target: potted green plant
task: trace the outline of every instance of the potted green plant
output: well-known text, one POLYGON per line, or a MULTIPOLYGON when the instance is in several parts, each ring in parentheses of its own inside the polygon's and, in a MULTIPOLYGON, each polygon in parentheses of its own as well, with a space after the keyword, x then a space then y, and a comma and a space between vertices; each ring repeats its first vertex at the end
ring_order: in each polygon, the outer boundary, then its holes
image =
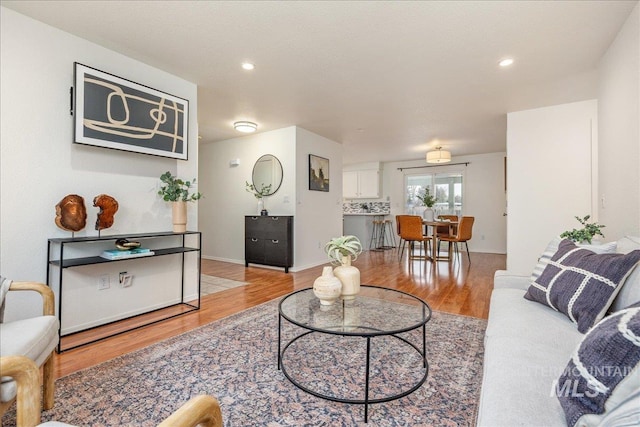
POLYGON ((425 188, 423 192, 418 197, 421 202, 428 208, 432 208, 436 202, 436 198, 430 194, 430 192, 429 188, 425 188))
POLYGON ((173 232, 185 232, 187 220, 187 202, 196 201, 203 197, 200 192, 193 192, 191 187, 195 184, 196 179, 189 181, 185 181, 172 175, 168 170, 160 176, 162 184, 157 194, 165 201, 172 203, 173 232))
POLYGON ((577 216, 574 217, 583 225, 582 229, 574 229, 570 231, 566 231, 559 235, 562 238, 566 238, 578 243, 585 242, 591 244, 593 237, 597 235, 604 236, 601 230, 606 226, 595 223, 590 223, 586 222, 590 219, 590 215, 586 215, 583 219, 577 216))
POLYGON ((259 191, 254 185, 249 183, 245 180, 245 187, 246 191, 252 193, 257 200, 258 198, 258 213, 262 215, 269 215, 264 204, 264 198, 270 194, 272 185, 271 184, 267 185, 262 184, 262 186, 259 191))
POLYGON ((430 194, 429 188, 427 186, 422 193, 418 195, 418 198, 426 208, 425 209, 422 215, 425 220, 429 221, 434 221, 435 217, 435 214, 432 208, 436 202, 436 198, 430 194))
POLYGON ((348 235, 337 237, 332 239, 326 244, 324 249, 332 264, 340 264, 334 270, 334 275, 339 279, 342 284, 341 295, 343 299, 353 299, 360 289, 360 271, 355 267, 351 265, 351 262, 356 260, 358 256, 362 253, 362 246, 358 238, 352 235, 348 235))

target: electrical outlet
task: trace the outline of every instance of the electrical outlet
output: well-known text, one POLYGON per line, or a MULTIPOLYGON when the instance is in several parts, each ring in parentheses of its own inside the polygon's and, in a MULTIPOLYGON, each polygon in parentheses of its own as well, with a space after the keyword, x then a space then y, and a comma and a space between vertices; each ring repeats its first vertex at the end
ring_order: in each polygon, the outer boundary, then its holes
POLYGON ((122 276, 121 285, 122 288, 124 288, 132 286, 132 281, 133 275, 129 274, 126 274, 122 276))
POLYGON ((110 275, 107 274, 99 276, 98 281, 98 290, 102 290, 109 289, 110 287, 110 275))

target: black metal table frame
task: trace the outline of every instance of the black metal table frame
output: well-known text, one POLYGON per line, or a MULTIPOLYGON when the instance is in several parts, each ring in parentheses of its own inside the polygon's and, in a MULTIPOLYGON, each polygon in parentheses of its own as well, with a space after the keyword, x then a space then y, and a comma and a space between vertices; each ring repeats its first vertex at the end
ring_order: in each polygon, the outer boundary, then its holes
MULTIPOLYGON (((371 328, 372 333, 334 331, 328 330, 316 330, 292 320, 282 313, 282 303, 289 297, 297 293, 309 290, 309 287, 292 293, 284 297, 279 304, 278 329, 278 368, 293 385, 306 392, 317 397, 336 402, 351 404, 364 404, 364 421, 368 424, 368 404, 383 403, 399 399, 412 393, 422 386, 427 378, 429 369, 426 357, 426 323, 431 319, 431 312, 422 322, 410 327, 393 331, 383 331, 371 328), (283 362, 285 352, 294 342, 312 333, 317 333, 350 337, 348 336, 366 338, 365 399, 349 399, 325 395, 310 389, 297 382, 287 371, 283 362), (390 336, 402 341, 409 345, 420 355, 425 372, 421 379, 411 388, 394 395, 373 399, 369 399, 370 360, 371 338, 381 336, 390 336), (282 348, 281 343, 282 318, 294 325, 307 330, 307 331, 293 338, 282 348), (422 327, 422 351, 414 344, 398 334, 415 330, 422 327)), ((396 290, 393 291, 419 299, 411 294, 396 290)), ((388 290, 392 289, 373 286, 366 286, 370 288, 376 288, 388 290)), ((422 308, 424 314, 425 306, 422 308)))

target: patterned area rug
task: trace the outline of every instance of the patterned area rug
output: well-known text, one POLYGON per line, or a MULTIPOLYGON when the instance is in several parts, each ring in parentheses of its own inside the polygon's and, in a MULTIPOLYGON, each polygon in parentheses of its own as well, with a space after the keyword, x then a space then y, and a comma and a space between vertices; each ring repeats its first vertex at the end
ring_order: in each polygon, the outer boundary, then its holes
MULTIPOLYGON (((482 373, 484 320, 435 312, 427 327, 428 379, 416 392, 398 400, 369 406, 369 424, 364 423, 362 405, 337 403, 315 397, 294 387, 277 368, 277 349, 278 301, 271 301, 192 331, 62 378, 56 381, 55 408, 43 413, 43 421, 55 420, 77 425, 106 426, 154 426, 194 395, 209 394, 216 396, 221 404, 225 427, 243 426, 474 426, 482 373)), ((326 366, 310 376, 323 387, 358 397, 362 395, 362 374, 364 338, 327 338, 298 340, 295 345, 308 346, 295 354, 287 362, 288 372, 297 371, 303 381, 316 366, 326 366), (306 367, 297 367, 295 363, 306 363, 306 367)), ((406 379, 405 372, 411 358, 398 361, 391 371, 378 364, 405 357, 396 339, 385 339, 372 346, 372 385, 378 393, 384 393, 406 379)), ((283 335, 290 338, 301 331, 283 321, 283 335)), ((15 410, 5 415, 5 426, 15 424, 15 410)), ((406 333, 408 339, 417 338, 406 333)))
POLYGON ((201 277, 201 296, 212 294, 218 292, 237 287, 244 286, 248 284, 247 282, 236 281, 219 277, 202 274, 201 277))

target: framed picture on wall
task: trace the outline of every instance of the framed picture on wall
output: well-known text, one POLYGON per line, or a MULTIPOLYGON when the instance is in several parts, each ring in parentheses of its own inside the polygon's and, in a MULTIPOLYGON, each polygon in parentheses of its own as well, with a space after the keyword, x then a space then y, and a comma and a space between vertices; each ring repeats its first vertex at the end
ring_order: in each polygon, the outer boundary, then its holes
POLYGON ((75 143, 187 160, 188 133, 188 100, 172 95, 78 63, 74 63, 74 139, 75 143))
POLYGON ((309 154, 309 190, 329 192, 329 160, 312 154, 309 154))

